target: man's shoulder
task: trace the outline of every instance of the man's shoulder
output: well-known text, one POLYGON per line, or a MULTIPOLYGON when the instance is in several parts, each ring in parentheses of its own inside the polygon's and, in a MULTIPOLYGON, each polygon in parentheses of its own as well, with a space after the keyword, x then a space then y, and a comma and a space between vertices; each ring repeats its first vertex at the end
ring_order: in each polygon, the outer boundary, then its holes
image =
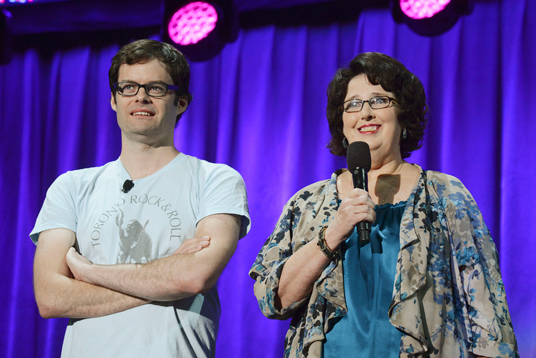
POLYGON ((95 182, 98 178, 109 175, 116 172, 113 169, 116 161, 112 161, 101 166, 77 169, 68 171, 60 175, 55 181, 51 187, 58 186, 73 185, 77 187, 80 186, 84 186, 85 184, 95 182))
POLYGON ((215 163, 195 157, 189 155, 183 154, 184 158, 183 161, 183 165, 187 166, 189 170, 193 172, 198 175, 201 175, 206 177, 210 177, 214 175, 240 176, 239 172, 226 164, 220 163, 215 163))
POLYGON ((90 167, 77 169, 66 172, 70 174, 70 175, 83 177, 88 175, 92 175, 92 174, 105 172, 111 169, 117 162, 117 160, 106 163, 105 165, 90 167))

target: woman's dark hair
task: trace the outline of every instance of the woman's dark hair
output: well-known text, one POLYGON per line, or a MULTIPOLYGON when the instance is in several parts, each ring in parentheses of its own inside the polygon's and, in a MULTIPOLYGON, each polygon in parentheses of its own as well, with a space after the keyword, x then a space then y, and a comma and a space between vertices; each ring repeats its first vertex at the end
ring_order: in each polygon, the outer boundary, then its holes
MULTIPOLYGON (((192 96, 189 91, 190 71, 189 65, 184 55, 171 45, 156 40, 142 39, 128 44, 122 47, 112 59, 112 64, 109 70, 109 85, 115 100, 116 92, 114 85, 118 80, 120 67, 124 64, 130 65, 147 63, 155 59, 162 63, 173 81, 173 84, 179 86, 175 99, 175 105, 177 105, 180 97, 186 97, 189 105, 192 100, 192 96)), ((177 123, 178 121, 181 115, 177 115, 177 123)))
POLYGON ((398 120, 401 127, 406 129, 407 137, 401 140, 400 148, 402 159, 410 156, 411 152, 421 147, 426 125, 425 115, 428 110, 424 88, 421 81, 397 60, 381 53, 373 52, 367 52, 359 55, 352 60, 347 68, 339 68, 329 85, 327 90, 328 100, 326 112, 330 130, 332 137, 327 146, 334 155, 341 156, 346 156, 346 150, 341 143, 344 138, 343 130, 342 105, 347 94, 349 81, 360 74, 365 74, 372 85, 382 85, 384 90, 394 94, 399 106, 398 120))

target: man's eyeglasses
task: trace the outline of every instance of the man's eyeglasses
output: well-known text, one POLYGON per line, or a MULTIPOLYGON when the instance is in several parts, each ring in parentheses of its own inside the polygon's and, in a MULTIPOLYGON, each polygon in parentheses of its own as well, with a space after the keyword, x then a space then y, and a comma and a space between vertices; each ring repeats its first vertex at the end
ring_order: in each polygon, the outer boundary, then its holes
POLYGON ((175 85, 169 85, 164 83, 158 82, 152 82, 145 84, 139 84, 135 82, 127 81, 119 82, 114 84, 114 87, 120 95, 129 97, 137 95, 140 88, 144 88, 148 96, 153 97, 164 97, 169 90, 175 91, 179 89, 179 87, 175 85))
POLYGON ((381 109, 389 107, 391 104, 391 102, 397 102, 396 99, 386 96, 378 96, 367 100, 352 99, 344 102, 342 108, 342 110, 348 113, 352 113, 361 111, 366 101, 372 109, 381 109))

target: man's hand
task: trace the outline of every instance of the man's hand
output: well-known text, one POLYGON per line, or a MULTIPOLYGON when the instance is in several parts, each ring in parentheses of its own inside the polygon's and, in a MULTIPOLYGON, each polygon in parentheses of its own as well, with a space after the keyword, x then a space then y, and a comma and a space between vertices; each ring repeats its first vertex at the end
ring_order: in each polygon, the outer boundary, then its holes
MULTIPOLYGON (((80 254, 72 247, 67 251, 66 260, 67 264, 75 279, 81 281, 94 284, 91 279, 91 275, 87 275, 88 270, 91 270, 92 262, 80 254)), ((185 240, 173 254, 174 255, 194 253, 198 252, 210 245, 210 236, 202 236, 200 237, 196 237, 185 240)))
POLYGON ((67 264, 69 268, 75 279, 86 282, 91 283, 86 280, 84 274, 85 270, 89 269, 92 264, 88 259, 81 255, 72 247, 67 251, 66 260, 67 264))
POLYGON ((70 269, 76 272, 75 277, 93 285, 103 287, 118 292, 150 301, 171 301, 206 292, 214 286, 225 266, 236 249, 240 230, 241 216, 226 214, 212 214, 199 221, 196 230, 196 237, 186 240, 172 255, 154 260, 144 264, 122 264, 108 265, 92 264, 78 256, 75 252, 70 252, 67 260, 70 269))
POLYGON ((34 292, 39 311, 43 318, 67 317, 72 318, 83 318, 98 317, 123 311, 149 303, 151 301, 123 294, 116 291, 93 285, 74 279, 67 262, 69 260, 73 271, 80 277, 82 271, 98 265, 93 265, 82 256, 78 255, 72 247, 76 241, 75 233, 70 230, 57 228, 44 231, 39 235, 34 261, 34 292))

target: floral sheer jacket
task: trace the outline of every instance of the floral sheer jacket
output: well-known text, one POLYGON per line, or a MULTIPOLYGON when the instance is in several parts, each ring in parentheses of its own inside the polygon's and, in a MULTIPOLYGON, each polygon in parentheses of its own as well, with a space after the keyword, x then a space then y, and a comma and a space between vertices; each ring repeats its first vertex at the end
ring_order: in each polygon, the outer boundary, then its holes
MULTIPOLYGON (((399 252, 392 301, 388 311, 390 323, 403 333, 400 344, 400 357, 471 357, 470 353, 490 357, 518 357, 516 341, 508 309, 495 246, 476 203, 470 193, 458 179, 445 174, 421 170, 421 175, 408 200, 401 223, 399 252)), ((275 298, 282 269, 287 259, 304 245, 318 236, 319 230, 331 222, 339 206, 336 183, 340 170, 332 175, 331 179, 313 184, 299 191, 287 203, 275 229, 262 248, 249 274, 255 281, 255 292, 261 312, 269 318, 282 319, 292 318, 285 340, 285 357, 321 357, 323 339, 336 320, 348 312, 345 301, 342 263, 337 260, 330 263, 316 282, 311 295, 283 309, 276 307, 275 298)))

